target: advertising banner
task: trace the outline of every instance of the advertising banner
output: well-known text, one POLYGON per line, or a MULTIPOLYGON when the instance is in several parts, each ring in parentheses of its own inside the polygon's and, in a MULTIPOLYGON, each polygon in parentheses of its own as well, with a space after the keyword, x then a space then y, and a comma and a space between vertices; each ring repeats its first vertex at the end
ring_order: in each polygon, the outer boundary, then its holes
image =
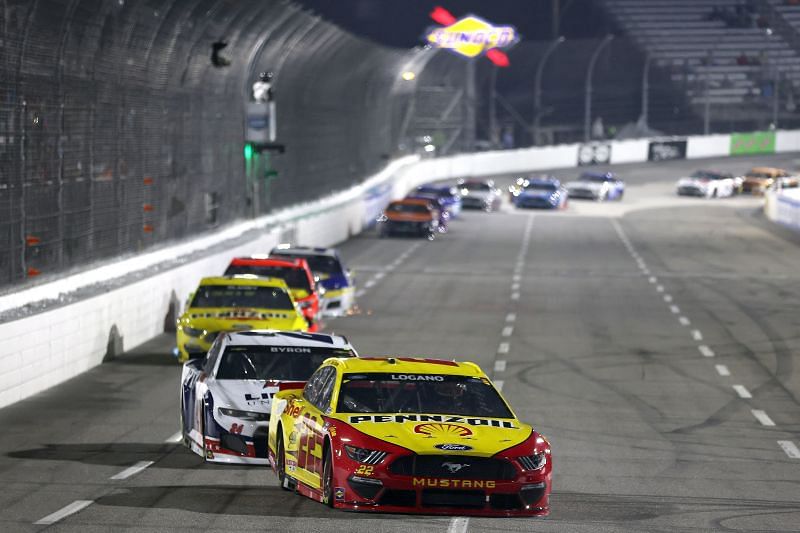
POLYGON ((741 133, 735 133, 731 134, 730 145, 730 155, 768 154, 775 153, 776 136, 774 131, 761 131, 763 132, 741 133))
POLYGON ((611 145, 608 143, 592 143, 590 144, 584 144, 579 146, 578 155, 578 165, 581 166, 598 165, 609 164, 611 157, 611 145))
POLYGON ((650 141, 648 149, 648 161, 659 161, 685 159, 687 152, 687 140, 680 140, 650 141))

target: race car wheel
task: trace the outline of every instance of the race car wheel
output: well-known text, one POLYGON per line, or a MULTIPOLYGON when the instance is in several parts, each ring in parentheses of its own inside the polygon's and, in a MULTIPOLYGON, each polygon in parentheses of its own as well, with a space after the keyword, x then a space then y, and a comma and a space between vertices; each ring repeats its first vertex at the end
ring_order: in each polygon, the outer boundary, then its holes
POLYGON ((333 507, 333 471, 332 456, 330 446, 326 446, 323 466, 322 487, 322 499, 323 503, 330 507, 333 507))
POLYGON ((282 428, 279 427, 278 430, 276 458, 276 470, 279 483, 280 489, 289 491, 288 485, 286 477, 285 456, 284 444, 283 443, 282 428))

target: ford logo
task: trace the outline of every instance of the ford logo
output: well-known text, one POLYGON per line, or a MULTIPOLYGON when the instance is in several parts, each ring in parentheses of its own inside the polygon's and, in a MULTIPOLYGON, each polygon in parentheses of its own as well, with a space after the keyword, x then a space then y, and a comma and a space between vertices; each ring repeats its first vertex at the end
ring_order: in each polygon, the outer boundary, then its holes
POLYGON ((438 444, 433 447, 441 450, 450 451, 465 451, 472 450, 471 446, 460 444, 438 444))

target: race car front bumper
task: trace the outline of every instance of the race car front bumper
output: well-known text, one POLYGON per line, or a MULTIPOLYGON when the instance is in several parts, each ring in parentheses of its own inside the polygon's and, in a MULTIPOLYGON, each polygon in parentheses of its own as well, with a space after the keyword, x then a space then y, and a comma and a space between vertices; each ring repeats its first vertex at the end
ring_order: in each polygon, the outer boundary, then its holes
POLYGON ((341 289, 327 291, 322 299, 320 303, 320 315, 328 317, 337 317, 347 315, 354 303, 354 287, 346 287, 341 289))
MULTIPOLYGON (((390 462, 388 466, 378 465, 371 467, 357 464, 336 466, 337 475, 342 472, 347 476, 334 482, 334 507, 359 511, 486 516, 546 516, 549 512, 550 468, 539 472, 523 471, 504 459, 482 458, 455 458, 454 461, 469 460, 473 468, 479 460, 485 463, 503 463, 504 479, 487 479, 491 467, 479 468, 480 472, 474 475, 466 474, 443 477, 441 473, 429 475, 418 474, 408 475, 395 473, 399 471, 408 471, 409 458, 400 458, 390 462)), ((423 464, 420 455, 413 460, 423 464)))

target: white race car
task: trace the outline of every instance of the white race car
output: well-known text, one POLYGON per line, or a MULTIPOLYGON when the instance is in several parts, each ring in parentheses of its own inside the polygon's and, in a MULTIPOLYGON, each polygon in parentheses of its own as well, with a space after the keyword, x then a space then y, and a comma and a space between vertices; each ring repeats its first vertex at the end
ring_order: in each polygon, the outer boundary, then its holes
POLYGON ((267 438, 272 396, 280 390, 282 384, 302 382, 307 380, 326 358, 333 357, 356 357, 357 353, 345 337, 325 334, 263 330, 251 330, 220 334, 204 358, 191 359, 184 364, 181 381, 181 427, 184 444, 207 461, 229 463, 267 465, 267 438))
POLYGON ((693 196, 709 198, 728 197, 734 195, 739 189, 736 178, 730 174, 722 172, 705 170, 697 170, 689 176, 680 178, 676 185, 677 194, 681 196, 693 196))
POLYGON ((486 211, 493 211, 500 207, 502 193, 500 189, 496 188, 492 180, 460 180, 458 184, 458 188, 461 194, 462 209, 480 209, 486 211))

